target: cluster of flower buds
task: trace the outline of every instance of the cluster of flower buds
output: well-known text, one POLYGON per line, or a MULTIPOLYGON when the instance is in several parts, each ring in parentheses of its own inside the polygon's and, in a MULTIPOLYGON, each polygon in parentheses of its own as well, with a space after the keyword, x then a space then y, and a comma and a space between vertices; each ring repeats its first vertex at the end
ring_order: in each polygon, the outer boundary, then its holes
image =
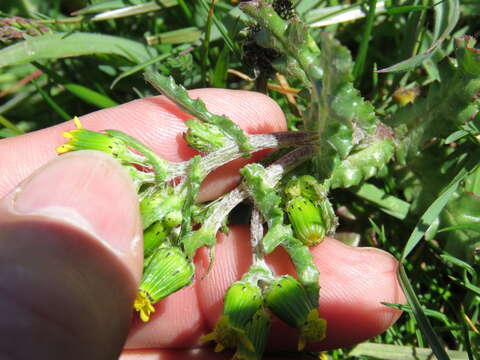
POLYGON ((332 206, 327 197, 327 190, 312 176, 305 175, 300 177, 291 179, 285 187, 285 209, 293 227, 296 238, 303 242, 306 246, 313 246, 318 244, 323 240, 326 235, 333 235, 337 225, 337 220, 332 206))
POLYGON ((151 161, 152 153, 129 136, 118 131, 108 130, 101 132, 92 131, 84 128, 77 117, 74 117, 75 129, 62 134, 69 141, 56 149, 59 154, 79 150, 97 150, 110 154, 122 164, 129 172, 136 184, 139 191, 140 209, 144 231, 144 268, 143 275, 134 304, 134 309, 138 311, 142 321, 148 321, 151 313, 155 311, 154 304, 160 300, 188 285, 192 282, 195 270, 191 260, 177 244, 183 218, 182 210, 186 200, 188 192, 185 186, 179 186, 175 187, 167 182, 155 183, 153 174, 155 167, 162 163, 161 159, 151 161), (137 150, 145 149, 145 154, 137 150))
POLYGON ((228 348, 236 348, 235 359, 261 360, 269 331, 271 314, 275 315, 287 324, 300 330, 299 349, 303 349, 307 342, 322 340, 325 335, 326 321, 318 317, 318 299, 319 295, 318 272, 308 247, 318 243, 336 227, 335 218, 324 188, 312 177, 305 176, 291 180, 282 192, 274 186, 280 181, 279 168, 285 168, 314 153, 312 147, 307 145, 308 151, 297 149, 286 155, 283 163, 279 160, 268 169, 259 164, 248 164, 240 171, 244 178, 242 185, 213 202, 205 204, 195 204, 201 183, 207 173, 215 168, 211 163, 222 165, 226 154, 229 160, 248 155, 265 140, 254 142, 227 118, 209 113, 199 99, 190 99, 185 89, 160 76, 152 76, 150 80, 161 87, 169 98, 177 100, 177 104, 199 119, 187 121, 188 131, 183 135, 189 145, 207 155, 202 158, 199 154, 182 164, 173 164, 159 157, 148 147, 126 134, 116 130, 92 131, 84 128, 77 117, 73 120, 78 128, 62 134, 69 141, 56 149, 59 154, 79 150, 98 150, 109 154, 127 169, 136 184, 144 233, 144 263, 143 274, 133 306, 142 321, 150 321, 157 302, 192 283, 195 272, 193 261, 196 250, 202 246, 210 248, 215 245, 218 230, 225 227, 228 215, 235 206, 248 196, 253 199, 258 217, 254 248, 252 266, 242 279, 232 284, 226 294, 222 316, 212 332, 203 337, 204 341, 216 341, 216 352, 228 348), (288 253, 296 269, 298 280, 288 275, 275 277, 263 258, 264 254, 272 252, 277 246, 282 246, 288 253), (263 220, 267 223, 268 231, 263 237, 263 220), (291 224, 286 223, 285 209, 291 224))
POLYGON ((203 341, 213 341, 217 343, 214 351, 220 351, 226 348, 237 349, 234 358, 250 360, 261 359, 265 346, 271 320, 272 313, 288 325, 300 330, 298 349, 303 350, 307 342, 322 341, 326 333, 326 321, 319 317, 317 308, 310 300, 302 284, 296 279, 288 274, 275 278, 271 278, 268 282, 262 281, 260 286, 256 282, 251 280, 256 278, 250 274, 251 270, 243 279, 232 284, 227 291, 224 301, 223 312, 215 327, 214 331, 202 338, 203 341))

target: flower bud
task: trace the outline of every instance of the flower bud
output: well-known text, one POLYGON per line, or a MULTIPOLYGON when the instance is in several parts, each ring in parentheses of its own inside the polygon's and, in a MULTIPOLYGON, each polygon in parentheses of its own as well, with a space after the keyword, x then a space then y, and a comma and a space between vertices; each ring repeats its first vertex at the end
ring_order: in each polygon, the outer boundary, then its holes
POLYGON ((300 196, 304 197, 314 202, 325 199, 327 196, 327 192, 324 186, 319 183, 313 176, 308 175, 304 175, 297 178, 296 177, 289 181, 285 187, 284 193, 290 198, 294 198, 300 196))
POLYGON ((259 309, 263 301, 261 291, 261 289, 257 286, 245 281, 237 281, 231 285, 227 291, 225 296, 223 314, 229 316, 230 322, 234 327, 244 327, 248 321, 252 318, 253 314, 259 309))
POLYGON ((288 275, 284 275, 275 280, 266 291, 264 295, 266 304, 271 311, 283 321, 290 326, 300 329, 300 337, 298 345, 299 350, 303 349, 307 341, 320 341, 325 337, 326 329, 326 321, 318 317, 318 311, 312 304, 304 288, 298 280, 288 275))
POLYGON ((167 227, 172 228, 179 226, 182 222, 183 216, 181 211, 179 210, 174 210, 169 212, 164 216, 163 222, 167 227))
POLYGON ((225 135, 217 126, 196 120, 187 120, 186 125, 188 126, 188 130, 184 133, 184 137, 190 146, 204 153, 208 153, 216 150, 220 148, 224 145, 226 140, 225 135))
POLYGON ((296 237, 306 245, 311 246, 316 245, 324 239, 325 235, 325 227, 323 218, 318 207, 313 204, 310 200, 302 196, 298 196, 288 201, 286 207, 286 211, 295 233, 296 237))
POLYGON ((178 221, 178 213, 174 213, 180 210, 183 204, 184 199, 180 196, 176 194, 171 186, 166 186, 154 190, 144 195, 140 202, 140 212, 144 229, 147 228, 156 221, 163 221, 169 215, 169 217, 164 225, 169 226, 168 224, 178 221))
POLYGON ((135 310, 139 311, 141 319, 145 322, 149 320, 150 314, 155 311, 152 305, 162 299, 188 285, 193 281, 194 273, 194 265, 184 254, 178 247, 166 247, 159 248, 147 259, 141 283, 134 304, 135 310))
POLYGON ((239 281, 232 284, 225 295, 223 313, 213 332, 203 337, 201 341, 209 341, 214 340, 218 343, 214 351, 220 351, 226 348, 234 348, 240 345, 244 346, 250 351, 254 352, 254 347, 252 343, 248 338, 244 328, 261 306, 263 301, 261 291, 261 289, 257 286, 245 281, 239 281))

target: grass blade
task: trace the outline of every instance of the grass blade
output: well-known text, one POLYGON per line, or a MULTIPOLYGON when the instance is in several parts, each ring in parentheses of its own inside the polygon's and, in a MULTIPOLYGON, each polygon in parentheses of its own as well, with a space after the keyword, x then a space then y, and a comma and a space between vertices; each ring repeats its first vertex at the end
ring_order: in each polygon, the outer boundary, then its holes
POLYGON ((34 82, 38 92, 40 93, 43 98, 52 109, 65 120, 67 121, 73 118, 61 107, 61 106, 57 104, 53 98, 44 90, 40 87, 34 82))
POLYGON ((368 48, 374 23, 376 10, 377 0, 369 0, 369 8, 365 24, 357 57, 356 58, 354 67, 352 72, 357 86, 360 81, 364 71, 365 63, 367 55, 368 48))
MULTIPOLYGON (((375 359, 390 360, 435 360, 434 354, 433 354, 431 349, 408 346, 406 346, 373 343, 363 343, 356 346, 349 354, 349 356, 362 357, 366 357, 375 359)), ((450 357, 451 360, 468 360, 467 352, 448 350, 447 353, 450 357)))
POLYGON ((115 36, 79 32, 77 33, 63 33, 47 34, 34 37, 30 37, 23 41, 0 50, 0 68, 6 66, 19 64, 48 59, 54 59, 84 55, 105 54, 113 54, 121 56, 131 61, 136 63, 150 59, 150 54, 146 46, 138 42, 115 36))
POLYGON ((159 0, 146 3, 136 2, 125 0, 113 0, 109 1, 104 1, 95 3, 80 10, 74 12, 72 15, 86 15, 97 14, 113 10, 129 7, 134 3, 134 6, 150 6, 151 3, 156 4, 159 9, 166 7, 171 7, 177 5, 177 0, 159 0))
POLYGON ((388 67, 377 71, 377 72, 381 73, 405 71, 412 69, 431 57, 455 27, 459 19, 460 13, 460 7, 459 0, 448 0, 439 2, 434 6, 435 14, 435 26, 433 36, 433 41, 430 47, 424 52, 388 67))
POLYGON ((401 286, 410 305, 418 325, 438 360, 450 360, 450 358, 446 352, 438 336, 434 330, 423 310, 412 286, 405 272, 403 265, 400 263, 398 271, 399 278, 401 286))
POLYGON ((123 72, 115 78, 110 87, 112 89, 119 81, 144 69, 148 66, 162 61, 173 55, 177 55, 178 53, 192 49, 191 45, 182 45, 177 47, 170 52, 158 55, 144 62, 134 66, 127 70, 123 72))

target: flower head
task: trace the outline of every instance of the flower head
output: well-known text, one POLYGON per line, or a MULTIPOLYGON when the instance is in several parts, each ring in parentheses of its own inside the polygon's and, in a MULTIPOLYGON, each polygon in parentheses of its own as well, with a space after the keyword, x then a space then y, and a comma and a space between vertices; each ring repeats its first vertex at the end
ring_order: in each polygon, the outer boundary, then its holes
POLYGON ((99 132, 92 131, 84 128, 81 123, 78 117, 74 117, 74 122, 77 128, 61 134, 68 139, 68 142, 56 148, 56 151, 60 154, 77 150, 96 150, 108 153, 117 158, 128 161, 131 160, 131 156, 133 154, 122 140, 118 139, 111 135, 99 132))
POLYGON ((194 273, 194 265, 184 254, 179 247, 160 247, 154 251, 154 253, 147 258, 142 279, 134 306, 135 310, 140 311, 140 316, 143 321, 148 321, 150 313, 154 311, 152 305, 156 303, 160 300, 188 285, 193 281, 194 273))

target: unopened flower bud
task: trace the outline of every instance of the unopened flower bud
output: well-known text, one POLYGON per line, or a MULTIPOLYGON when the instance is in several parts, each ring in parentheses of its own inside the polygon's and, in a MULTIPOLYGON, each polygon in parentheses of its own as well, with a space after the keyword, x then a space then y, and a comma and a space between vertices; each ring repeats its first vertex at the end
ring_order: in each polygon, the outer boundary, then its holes
POLYGON ((216 150, 220 148, 224 145, 226 140, 225 135, 217 126, 196 120, 187 120, 186 125, 188 126, 188 130, 184 133, 184 137, 188 144, 199 151, 204 153, 208 153, 216 150))
POLYGON ((288 201, 286 208, 287 213, 294 230, 296 237, 306 245, 311 246, 316 245, 324 239, 325 235, 325 227, 323 218, 319 208, 313 204, 313 202, 302 196, 298 196, 288 201))
POLYGON ((203 337, 201 341, 209 341, 214 340, 218 343, 214 351, 220 351, 226 348, 234 348, 240 345, 244 346, 250 351, 254 352, 254 346, 248 338, 244 328, 261 306, 263 301, 261 291, 261 289, 257 286, 245 281, 238 281, 231 285, 226 294, 224 304, 223 313, 213 332, 203 337))
POLYGON ((171 294, 188 285, 193 281, 194 273, 194 265, 184 254, 179 247, 166 247, 164 248, 158 248, 147 260, 142 279, 134 304, 134 307, 140 314, 142 321, 148 321, 151 313, 155 311, 152 305, 171 294))

